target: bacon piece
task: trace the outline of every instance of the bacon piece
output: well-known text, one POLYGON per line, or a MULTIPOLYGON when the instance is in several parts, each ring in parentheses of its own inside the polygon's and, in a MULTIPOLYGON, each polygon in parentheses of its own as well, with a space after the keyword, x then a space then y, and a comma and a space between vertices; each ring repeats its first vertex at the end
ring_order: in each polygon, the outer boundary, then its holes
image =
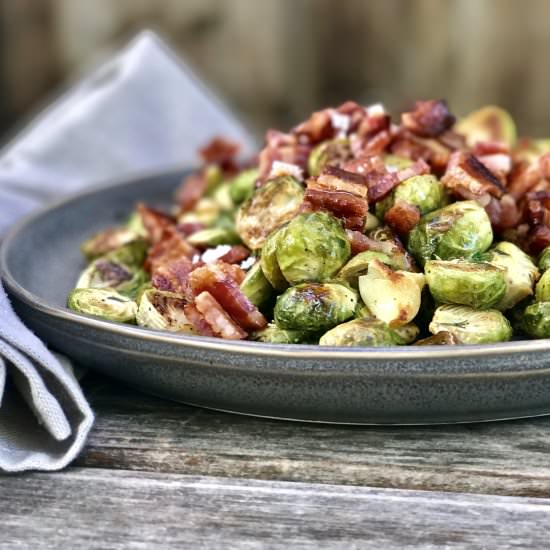
POLYGON ((188 320, 193 326, 199 335, 204 336, 208 336, 212 337, 216 336, 216 335, 202 314, 201 314, 194 304, 188 304, 184 306, 184 312, 188 320))
POLYGON ((381 174, 368 174, 368 194, 369 202, 376 203, 384 198, 400 183, 413 176, 428 174, 430 169, 426 162, 420 159, 411 166, 397 172, 381 174))
POLYGON ((548 226, 540 224, 535 226, 531 228, 527 236, 527 247, 529 251, 532 255, 537 255, 545 248, 550 245, 550 229, 548 226))
POLYGON ((339 114, 342 114, 348 116, 350 120, 349 125, 348 132, 355 132, 358 128, 364 119, 367 115, 365 108, 355 102, 351 101, 347 101, 339 106, 336 110, 339 114))
POLYGON ((179 223, 176 227, 177 231, 187 237, 193 234, 206 228, 205 224, 198 222, 187 222, 185 223, 179 223))
POLYGON ((319 185, 328 190, 341 191, 346 191, 356 196, 364 198, 368 196, 367 180, 366 176, 360 173, 345 170, 335 166, 330 165, 323 168, 321 173, 316 180, 319 185))
POLYGON ((381 133, 385 132, 389 135, 390 121, 390 115, 383 113, 380 114, 366 115, 362 120, 357 129, 357 134, 363 138, 370 138, 381 133))
POLYGON ((380 174, 384 174, 386 171, 383 158, 379 155, 361 155, 356 158, 347 162, 342 165, 342 169, 346 171, 366 176, 373 173, 380 174))
POLYGON ((538 166, 531 166, 527 163, 519 163, 515 165, 509 178, 510 182, 508 186, 509 192, 518 200, 527 193, 536 187, 541 180, 541 173, 538 166))
POLYGON ((228 252, 219 258, 220 261, 230 264, 234 264, 239 263, 243 261, 250 256, 250 250, 242 245, 234 245, 228 252))
POLYGON ((368 237, 359 231, 353 230, 346 230, 347 235, 351 246, 351 255, 354 256, 359 253, 365 251, 370 250, 382 252, 386 252, 386 249, 381 242, 375 240, 368 237))
POLYGON ((437 137, 454 124, 455 118, 448 110, 446 102, 442 100, 429 100, 425 101, 416 101, 414 111, 403 113, 401 119, 404 126, 412 132, 423 137, 437 137))
POLYGON ((384 218, 385 222, 401 236, 407 235, 419 222, 421 215, 420 209, 416 206, 403 201, 396 201, 394 205, 386 212, 384 218))
POLYGON ((437 173, 443 172, 445 170, 451 154, 451 149, 438 140, 419 137, 406 130, 400 130, 394 138, 390 148, 392 153, 415 161, 421 159, 428 163, 437 173))
POLYGON ((206 192, 208 185, 208 181, 204 170, 201 170, 199 173, 188 175, 181 183, 175 195, 175 199, 180 208, 180 212, 186 212, 193 209, 206 192))
POLYGON ((232 173, 236 168, 235 158, 240 148, 239 144, 221 137, 215 137, 205 146, 199 150, 200 155, 205 163, 210 164, 216 164, 220 166, 224 172, 228 171, 232 173))
POLYGON ((175 228, 175 220, 170 216, 158 210, 146 206, 142 203, 137 204, 137 210, 144 226, 148 234, 149 239, 152 244, 155 244, 160 241, 164 234, 165 230, 175 228))
POLYGON ((392 140, 392 136, 388 130, 384 130, 377 133, 370 138, 366 139, 361 147, 361 153, 369 155, 370 154, 379 154, 383 152, 388 146, 392 140))
POLYGON ((236 340, 246 338, 247 333, 238 326, 229 316, 224 310, 218 301, 208 292, 204 291, 195 298, 195 307, 203 316, 205 320, 215 333, 226 339, 231 339, 236 340))
POLYGON ((515 228, 521 220, 522 216, 522 213, 515 200, 510 194, 504 194, 501 199, 496 199, 495 197, 491 197, 485 209, 491 221, 494 230, 499 233, 507 229, 515 228))
POLYGON ((179 259, 170 261, 162 264, 158 264, 152 269, 151 276, 152 286, 160 290, 174 292, 182 295, 189 299, 192 299, 192 293, 189 287, 189 276, 195 267, 190 259, 184 257, 179 259))
POLYGON ((477 157, 489 155, 502 154, 510 155, 510 148, 506 144, 501 142, 484 141, 478 142, 477 141, 472 150, 472 154, 477 157))
POLYGON ((452 130, 447 130, 438 137, 438 141, 443 145, 449 149, 454 151, 457 150, 464 150, 466 147, 466 141, 465 136, 456 132, 452 130))
POLYGON ((161 237, 149 250, 147 258, 145 262, 145 268, 152 271, 156 266, 169 263, 172 261, 184 258, 191 258, 199 252, 186 241, 185 237, 176 231, 176 229, 171 227, 165 230, 161 237))
POLYGON ((485 155, 477 157, 480 162, 493 174, 498 178, 500 182, 504 185, 506 184, 507 175, 512 171, 512 160, 510 154, 499 153, 497 154, 485 155))
POLYGON ((314 112, 308 119, 291 130, 293 134, 307 138, 308 142, 312 144, 316 144, 322 141, 332 138, 334 135, 334 130, 331 119, 330 109, 323 109, 325 110, 314 112))

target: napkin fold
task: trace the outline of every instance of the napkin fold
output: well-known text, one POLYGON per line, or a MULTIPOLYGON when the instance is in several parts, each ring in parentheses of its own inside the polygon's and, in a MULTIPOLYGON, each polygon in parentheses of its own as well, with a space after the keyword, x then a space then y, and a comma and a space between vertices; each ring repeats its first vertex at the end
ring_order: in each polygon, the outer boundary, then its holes
MULTIPOLYGON (((113 178, 118 179, 149 171, 194 165, 196 149, 218 134, 241 142, 244 155, 253 152, 255 143, 251 135, 196 77, 152 32, 142 33, 118 56, 101 67, 58 100, 0 152, 0 236, 18 218, 52 199, 113 178)), ((13 311, 0 282, 0 471, 55 470, 63 468, 75 458, 82 448, 93 423, 93 414, 76 380, 70 361, 52 353, 21 321, 13 311)))

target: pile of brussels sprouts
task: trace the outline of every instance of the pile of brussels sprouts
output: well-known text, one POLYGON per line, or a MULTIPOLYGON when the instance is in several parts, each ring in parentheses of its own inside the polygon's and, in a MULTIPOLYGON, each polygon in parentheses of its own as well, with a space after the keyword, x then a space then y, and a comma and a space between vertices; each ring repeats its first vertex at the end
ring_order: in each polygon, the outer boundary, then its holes
MULTIPOLYGON (((239 290, 268 320, 267 328, 249 333, 247 339, 270 343, 373 347, 377 346, 479 344, 508 341, 513 337, 550 338, 550 247, 535 259, 511 242, 495 239, 489 216, 476 200, 453 201, 441 181, 434 174, 416 175, 400 183, 383 200, 371 206, 363 233, 375 246, 352 255, 351 240, 340 219, 325 211, 304 211, 301 207, 304 196, 304 184, 290 173, 275 176, 257 187, 258 169, 247 169, 228 179, 213 171, 208 189, 193 209, 180 215, 178 223, 200 223, 204 228, 188 236, 188 242, 203 253, 240 244, 250 248, 252 258, 241 264, 246 274, 239 290), (418 208, 422 217, 413 229, 399 239, 383 222, 385 212, 399 200, 418 208)), ((189 297, 154 287, 144 266, 149 245, 147 232, 136 212, 126 225, 96 235, 81 246, 88 262, 67 302, 73 310, 120 322, 192 334, 197 332, 183 312, 189 297)), ((308 174, 320 174, 328 145, 339 147, 333 140, 315 148, 310 154, 308 174)), ((409 161, 392 154, 383 154, 386 166, 408 165, 409 161)))

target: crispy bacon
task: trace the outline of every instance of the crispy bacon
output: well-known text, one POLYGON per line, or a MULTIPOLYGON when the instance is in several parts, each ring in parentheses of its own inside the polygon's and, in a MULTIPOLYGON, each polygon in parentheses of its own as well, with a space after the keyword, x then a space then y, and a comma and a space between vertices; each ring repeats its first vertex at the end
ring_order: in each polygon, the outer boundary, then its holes
POLYGON ((532 255, 537 255, 545 248, 550 245, 550 229, 548 226, 540 224, 535 226, 531 228, 527 236, 527 248, 532 255))
POLYGON ((400 130, 394 138, 390 148, 392 153, 415 161, 421 159, 428 163, 438 174, 445 170, 451 154, 451 149, 439 140, 419 137, 406 130, 400 130))
POLYGON ((390 120, 390 116, 384 113, 379 113, 381 114, 365 115, 357 129, 357 135, 363 138, 370 138, 381 133, 387 133, 389 136, 390 120))
POLYGON ((189 299, 193 296, 189 286, 189 276, 191 272, 195 267, 189 258, 183 257, 168 262, 155 265, 151 273, 151 278, 152 286, 160 290, 174 292, 182 295, 189 299))
POLYGON ((406 235, 417 225, 421 217, 421 213, 418 207, 402 201, 396 201, 394 205, 387 211, 384 217, 384 221, 401 236, 406 235))
POLYGON ((228 252, 219 258, 219 261, 224 262, 230 264, 234 264, 239 263, 243 261, 250 256, 250 250, 242 245, 234 245, 228 252))
POLYGON ((184 312, 188 320, 193 326, 198 334, 202 336, 208 336, 212 337, 216 335, 202 314, 201 314, 194 304, 188 304, 184 306, 184 312))
POLYGON ((506 144, 501 142, 485 141, 477 141, 472 150, 472 154, 477 157, 489 155, 502 154, 510 155, 510 148, 506 144))
POLYGON ((539 171, 542 178, 550 180, 550 153, 545 153, 539 157, 538 164, 539 171))
POLYGON ((508 189, 511 194, 518 200, 527 193, 536 187, 541 180, 541 173, 538 166, 529 166, 528 163, 523 162, 515 165, 510 175, 508 189))
POLYGON ((359 231, 353 230, 346 230, 346 233, 351 246, 351 251, 352 257, 359 253, 367 250, 382 251, 383 247, 380 242, 374 240, 368 237, 359 231))
POLYGON ((330 109, 325 109, 325 110, 314 112, 308 119, 291 130, 293 134, 307 138, 308 142, 312 144, 316 144, 334 136, 334 130, 331 119, 330 109))
POLYGON ((171 227, 166 229, 159 240, 149 249, 148 255, 145 264, 145 268, 152 271, 156 266, 184 258, 191 258, 199 252, 186 241, 185 237, 176 231, 176 229, 171 227))
POLYGON ((205 320, 215 333, 225 339, 237 340, 246 338, 247 333, 236 324, 226 312, 219 302, 207 291, 202 291, 195 299, 195 308, 201 313, 205 320))
POLYGON ((196 205, 205 193, 208 185, 208 182, 204 168, 199 173, 190 175, 184 178, 176 192, 175 199, 179 207, 181 212, 191 211, 196 205))
POLYGON ((491 221, 494 230, 499 233, 503 231, 517 226, 521 220, 522 216, 522 213, 515 200, 510 194, 505 194, 499 200, 494 197, 490 197, 488 204, 484 207, 491 221))
POLYGON ((425 101, 416 101, 414 111, 403 113, 401 119, 404 126, 412 132, 423 137, 436 137, 454 125, 455 118, 448 110, 446 102, 442 100, 429 100, 425 101))
POLYGON ((240 148, 239 144, 221 137, 215 137, 205 146, 199 150, 200 156, 206 164, 216 164, 220 166, 224 172, 233 172, 236 168, 236 163, 235 158, 240 148))
POLYGON ((381 174, 368 174, 368 194, 369 202, 376 203, 384 198, 400 183, 411 177, 426 174, 430 172, 430 168, 424 160, 420 159, 411 166, 397 172, 381 174))
POLYGON ((187 222, 185 223, 179 223, 176 227, 177 231, 187 237, 193 234, 206 228, 205 224, 198 222, 187 222))
POLYGON ((447 130, 438 137, 438 141, 443 145, 449 149, 453 151, 458 150, 462 150, 466 148, 466 141, 464 136, 452 130, 447 130))
POLYGON ((366 176, 374 173, 379 174, 383 174, 386 172, 384 161, 381 155, 361 155, 343 164, 342 169, 354 173, 366 176))
POLYGON ((164 234, 165 230, 175 228, 175 220, 170 216, 158 210, 146 206, 142 203, 137 204, 137 210, 144 226, 148 234, 149 239, 152 244, 155 244, 160 241, 164 234))

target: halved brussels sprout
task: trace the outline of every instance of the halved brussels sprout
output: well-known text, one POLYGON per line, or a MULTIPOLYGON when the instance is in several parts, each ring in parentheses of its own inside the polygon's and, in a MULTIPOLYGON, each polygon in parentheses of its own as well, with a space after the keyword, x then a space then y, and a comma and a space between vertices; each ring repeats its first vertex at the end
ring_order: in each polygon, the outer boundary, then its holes
POLYGON ((319 282, 329 279, 344 265, 351 253, 351 247, 347 236, 340 222, 334 216, 321 212, 299 214, 285 227, 277 244, 276 251, 278 265, 285 279, 292 285, 304 282, 319 282))
POLYGON ((232 199, 230 189, 232 185, 228 182, 221 184, 215 188, 211 195, 212 199, 217 203, 222 211, 230 211, 235 208, 235 204, 232 199))
POLYGON ((356 319, 340 324, 325 333, 319 340, 319 345, 323 346, 358 347, 380 347, 387 346, 404 345, 413 341, 418 336, 418 328, 413 324, 406 325, 397 329, 392 329, 380 320, 356 319))
POLYGON ((450 332, 460 344, 475 344, 492 343, 508 341, 512 336, 512 329, 509 322, 499 310, 477 310, 463 305, 442 305, 437 308, 429 328, 430 332, 434 335, 442 331, 450 332))
POLYGON ((187 303, 180 295, 173 293, 150 288, 145 290, 140 296, 139 303, 136 315, 136 321, 139 326, 168 331, 194 333, 193 327, 187 318, 184 312, 184 307, 187 303))
POLYGON ((382 252, 372 251, 368 250, 359 253, 346 263, 337 274, 337 277, 346 281, 354 288, 358 288, 358 280, 359 276, 365 275, 368 271, 369 266, 375 258, 376 259, 395 269, 399 269, 400 266, 395 265, 390 256, 382 252))
POLYGON ((550 302, 537 302, 525 308, 518 327, 526 334, 534 338, 550 338, 550 302))
POLYGON ((418 225, 408 235, 408 250, 422 265, 426 260, 435 259, 449 260, 460 258, 468 259, 475 255, 486 251, 491 245, 493 238, 493 234, 490 220, 484 208, 474 201, 459 201, 427 214, 422 217, 418 225))
POLYGON ((423 274, 404 271, 395 271, 377 259, 373 259, 366 275, 359 276, 359 289, 361 297, 366 305, 373 315, 393 328, 405 325, 413 320, 419 310, 421 302, 421 292, 425 282, 423 274))
POLYGON ((409 167, 413 164, 413 161, 407 158, 398 155, 390 154, 386 154, 383 158, 384 164, 387 170, 391 172, 399 171, 409 167))
POLYGON ((356 292, 342 284, 332 283, 321 284, 309 283, 289 288, 277 298, 274 313, 275 321, 278 327, 286 329, 299 330, 312 332, 326 330, 353 317, 357 304, 358 298, 356 292))
POLYGON ((375 241, 377 247, 371 250, 382 252, 388 255, 391 259, 396 269, 407 271, 417 271, 414 259, 404 247, 399 239, 388 226, 382 226, 368 232, 367 236, 375 241))
POLYGON ((442 345, 455 345, 459 343, 454 335, 447 331, 441 331, 431 336, 415 342, 415 345, 421 346, 442 345))
POLYGON ((134 298, 137 292, 143 284, 147 282, 149 278, 147 273, 142 269, 133 269, 122 263, 113 261, 105 257, 93 261, 81 274, 76 284, 75 288, 87 288, 112 289, 128 297, 134 298))
POLYGON ((506 292, 500 301, 496 303, 495 308, 503 311, 511 308, 524 299, 533 294, 533 287, 535 282, 539 277, 539 272, 532 259, 513 243, 503 241, 487 252, 484 258, 491 264, 506 270, 505 274, 506 292))
POLYGON ((501 300, 506 293, 505 269, 483 262, 472 262, 461 260, 443 261, 431 260, 426 262, 425 267, 426 282, 434 299, 441 303, 446 303, 466 305, 478 309, 489 309, 501 300))
POLYGON ((472 148, 477 142, 499 142, 512 147, 516 141, 516 127, 514 121, 508 112, 499 107, 490 105, 482 108, 471 113, 457 122, 454 129, 459 133, 465 136, 467 145, 472 148))
POLYGON ((542 276, 536 285, 535 290, 535 298, 537 302, 550 302, 550 271, 545 271, 542 276))
POLYGON ((229 190, 231 198, 235 204, 239 204, 252 197, 258 179, 259 173, 258 169, 251 169, 243 171, 233 178, 230 183, 230 190, 229 190))
POLYGON ((540 254, 538 260, 538 264, 539 270, 543 272, 547 271, 550 267, 550 246, 543 249, 543 250, 540 254))
POLYGON ((273 296, 273 288, 263 273, 260 262, 256 262, 249 270, 240 286, 240 289, 251 302, 258 307, 263 306, 273 296))
POLYGON ((280 328, 273 324, 269 324, 265 329, 256 332, 252 334, 252 339, 261 342, 279 344, 290 344, 309 343, 311 339, 311 333, 300 330, 289 330, 280 328))
POLYGON ((376 213, 379 218, 383 218, 386 211, 390 209, 393 204, 398 201, 402 201, 408 204, 418 207, 422 215, 442 207, 444 205, 446 196, 444 187, 438 179, 432 175, 419 175, 407 179, 394 188, 391 194, 385 200, 376 203, 376 213))
POLYGON ((320 143, 312 150, 308 158, 308 173, 312 176, 318 176, 326 165, 347 160, 352 157, 349 139, 339 138, 332 140, 327 140, 320 143))
POLYGON ((138 211, 134 211, 127 220, 126 224, 126 228, 136 233, 137 235, 146 239, 148 238, 148 233, 143 223, 142 217, 138 211))
POLYGON ((76 288, 69 294, 67 304, 69 308, 80 313, 88 314, 109 320, 124 323, 134 323, 137 311, 137 304, 131 299, 111 289, 76 288))
POLYGON ((181 214, 178 218, 178 223, 200 223, 206 226, 210 226, 216 222, 222 213, 222 209, 218 203, 211 197, 202 197, 198 202, 193 210, 181 214))
POLYGON ((282 228, 271 233, 266 240, 261 251, 260 263, 262 271, 264 275, 273 288, 277 290, 283 290, 288 287, 288 283, 284 277, 280 269, 277 258, 277 248, 286 228, 282 228))
POLYGON ((126 227, 118 227, 104 230, 96 234, 81 244, 81 252, 89 261, 106 254, 121 247, 137 241, 143 243, 143 238, 133 230, 126 227))
POLYGON ((140 238, 131 242, 108 253, 103 257, 108 260, 114 262, 121 263, 131 268, 141 268, 147 256, 149 245, 145 239, 140 238))
POLYGON ((303 188, 297 180, 289 176, 281 176, 269 181, 255 191, 252 197, 242 204, 237 213, 236 220, 237 231, 245 244, 253 250, 261 248, 269 234, 274 230, 283 225, 295 216, 298 212, 302 203, 304 192, 303 188))
POLYGON ((227 227, 214 227, 206 229, 195 232, 186 239, 192 246, 207 247, 214 247, 220 245, 232 245, 239 244, 241 241, 239 235, 233 228, 227 227))

